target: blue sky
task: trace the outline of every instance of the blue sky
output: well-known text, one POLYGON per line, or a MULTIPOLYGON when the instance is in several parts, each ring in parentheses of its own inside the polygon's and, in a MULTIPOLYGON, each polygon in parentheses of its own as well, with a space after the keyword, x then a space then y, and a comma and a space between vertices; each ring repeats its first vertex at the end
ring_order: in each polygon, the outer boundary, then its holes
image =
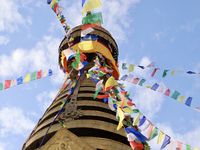
MULTIPOLYGON (((0 150, 12 150, 21 149, 23 143, 41 116, 56 94, 64 79, 64 75, 59 70, 57 59, 57 50, 60 42, 64 36, 62 28, 54 14, 45 1, 23 0, 1 0, 0 19, 0 81, 7 79, 14 79, 29 72, 41 69, 53 68, 55 75, 52 77, 43 79, 0 92, 0 150)), ((120 60, 126 62, 138 64, 147 64, 154 61, 158 67, 163 68, 178 69, 200 71, 200 5, 200 0, 195 0, 191 1, 187 0, 153 0, 149 1, 145 0, 103 0, 104 27, 108 29, 113 35, 119 45, 120 53, 120 60)), ((200 114, 177 102, 171 99, 154 92, 141 88, 136 88, 132 85, 127 84, 127 87, 136 103, 141 110, 157 126, 168 134, 173 138, 200 148, 200 114)), ((200 105, 199 91, 200 89, 200 76, 190 76, 183 74, 178 74, 173 77, 160 78, 158 73, 154 79, 149 77, 150 72, 139 72, 138 74, 145 77, 153 82, 163 83, 172 89, 176 89, 187 96, 193 96, 195 104, 200 105)), ((81 0, 77 1, 69 0, 62 0, 62 5, 65 9, 64 13, 69 23, 72 27, 81 23, 81 0)), ((154 149, 159 149, 154 140, 151 144, 154 149)))

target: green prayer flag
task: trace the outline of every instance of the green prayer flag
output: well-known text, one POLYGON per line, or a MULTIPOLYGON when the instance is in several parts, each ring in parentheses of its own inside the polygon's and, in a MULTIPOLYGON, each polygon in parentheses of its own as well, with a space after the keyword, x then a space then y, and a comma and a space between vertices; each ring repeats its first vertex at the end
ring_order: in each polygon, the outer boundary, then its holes
POLYGON ((0 90, 3 90, 3 83, 0 83, 0 90))
POLYGON ((138 85, 143 86, 143 84, 147 81, 144 79, 142 79, 139 83, 138 85))
POLYGON ((166 77, 167 73, 169 70, 164 70, 162 78, 163 76, 163 78, 166 77))
POLYGON ((134 64, 130 64, 128 70, 129 73, 134 71, 134 64))
POLYGON ((186 145, 186 150, 191 150, 191 146, 190 145, 186 145))
POLYGON ((31 80, 36 80, 37 78, 37 72, 36 71, 32 73, 31 76, 31 80))
POLYGON ((103 19, 102 14, 101 12, 97 13, 91 13, 86 15, 82 20, 82 24, 91 24, 98 23, 102 24, 103 23, 103 19))
POLYGON ((96 90, 95 94, 93 95, 93 99, 97 99, 96 98, 101 90, 101 88, 97 89, 99 90, 96 90))
POLYGON ((159 128, 155 127, 152 132, 150 136, 150 140, 154 138, 158 135, 158 129, 159 128))
POLYGON ((177 99, 180 95, 180 94, 178 91, 174 91, 174 92, 171 97, 172 98, 176 100, 177 100, 177 99))
POLYGON ((75 62, 72 63, 72 67, 75 69, 78 69, 78 66, 80 62, 80 52, 78 51, 75 56, 75 62))

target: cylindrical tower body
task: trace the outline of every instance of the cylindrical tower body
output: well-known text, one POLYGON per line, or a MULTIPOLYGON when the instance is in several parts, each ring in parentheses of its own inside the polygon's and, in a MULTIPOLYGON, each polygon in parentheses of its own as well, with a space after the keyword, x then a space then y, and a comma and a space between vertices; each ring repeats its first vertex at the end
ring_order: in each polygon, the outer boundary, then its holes
MULTIPOLYGON (((68 94, 72 84, 73 83, 66 84, 64 83, 63 87, 42 117, 23 146, 23 150, 33 150, 37 149, 46 150, 127 150, 131 149, 127 140, 125 133, 123 129, 116 131, 118 123, 115 116, 116 113, 109 109, 108 105, 98 98, 94 99, 93 96, 95 92, 96 83, 86 77, 86 72, 94 65, 93 60, 94 56, 98 53, 103 54, 102 55, 113 70, 113 76, 117 79, 119 76, 117 65, 118 57, 118 48, 116 43, 108 31, 99 26, 92 26, 93 31, 89 33, 99 36, 98 37, 93 48, 81 48, 81 42, 86 42, 81 40, 81 33, 84 28, 89 28, 85 26, 78 26, 72 30, 70 34, 62 40, 59 50, 59 59, 60 67, 64 70, 70 72, 69 65, 63 56, 62 51, 68 48, 71 42, 70 48, 71 47, 75 50, 79 50, 87 55, 87 59, 88 63, 76 84, 73 92, 69 97, 68 94), (62 103, 67 99, 68 103, 64 107, 62 114, 54 121, 53 120, 60 110, 62 103), (62 126, 60 122, 60 121, 62 121, 62 126)), ((73 78, 73 73, 70 77, 73 78)))

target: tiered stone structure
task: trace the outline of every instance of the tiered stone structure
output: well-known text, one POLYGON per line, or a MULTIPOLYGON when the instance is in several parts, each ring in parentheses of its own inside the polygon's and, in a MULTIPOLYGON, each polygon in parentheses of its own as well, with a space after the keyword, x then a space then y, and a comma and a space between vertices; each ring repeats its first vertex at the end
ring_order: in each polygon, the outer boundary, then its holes
MULTIPOLYGON (((127 140, 124 130, 116 131, 118 123, 115 116, 116 113, 109 109, 108 105, 99 99, 92 99, 95 92, 95 83, 90 79, 86 78, 86 71, 94 65, 93 60, 92 62, 93 57, 91 55, 91 61, 85 69, 85 73, 82 74, 73 93, 69 98, 67 94, 70 89, 70 86, 62 86, 65 87, 61 89, 55 99, 46 111, 36 126, 23 146, 23 150, 87 150, 130 150, 129 142, 127 140), (62 102, 66 100, 66 99, 70 102, 65 105, 64 111, 60 117, 64 122, 63 127, 57 119, 52 125, 46 136, 45 137, 46 132, 53 120, 56 115, 61 108, 62 102), (45 138, 41 146, 41 142, 44 136, 45 138)), ((118 53, 118 49, 116 44, 114 40, 110 34, 104 29, 100 27, 94 27, 96 34, 106 41, 104 44, 109 44, 112 55, 116 55, 113 58, 117 60, 118 53)), ((80 37, 81 26, 72 29, 71 35, 75 40, 80 37)), ((59 52, 67 48, 67 38, 64 38, 60 45, 59 52)))

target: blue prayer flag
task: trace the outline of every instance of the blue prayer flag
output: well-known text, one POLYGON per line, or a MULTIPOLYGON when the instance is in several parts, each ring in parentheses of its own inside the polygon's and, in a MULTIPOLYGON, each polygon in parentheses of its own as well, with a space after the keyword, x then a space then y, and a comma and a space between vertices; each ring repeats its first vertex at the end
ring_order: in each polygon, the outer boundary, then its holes
POLYGON ((17 85, 23 84, 23 77, 19 77, 17 80, 17 85))
POLYGON ((161 149, 164 149, 170 142, 171 137, 170 137, 167 135, 165 135, 165 138, 161 147, 161 149))
POLYGON ((185 105, 190 106, 191 106, 192 101, 192 97, 188 97, 185 103, 185 105))
POLYGON ((133 128, 128 127, 126 128, 125 129, 128 134, 131 133, 133 133, 137 138, 140 142, 146 142, 148 139, 141 133, 135 129, 133 128))
POLYGON ((84 5, 86 0, 82 0, 82 8, 84 5))
POLYGON ((159 85, 160 84, 155 83, 151 88, 152 90, 156 91, 158 89, 159 85))

